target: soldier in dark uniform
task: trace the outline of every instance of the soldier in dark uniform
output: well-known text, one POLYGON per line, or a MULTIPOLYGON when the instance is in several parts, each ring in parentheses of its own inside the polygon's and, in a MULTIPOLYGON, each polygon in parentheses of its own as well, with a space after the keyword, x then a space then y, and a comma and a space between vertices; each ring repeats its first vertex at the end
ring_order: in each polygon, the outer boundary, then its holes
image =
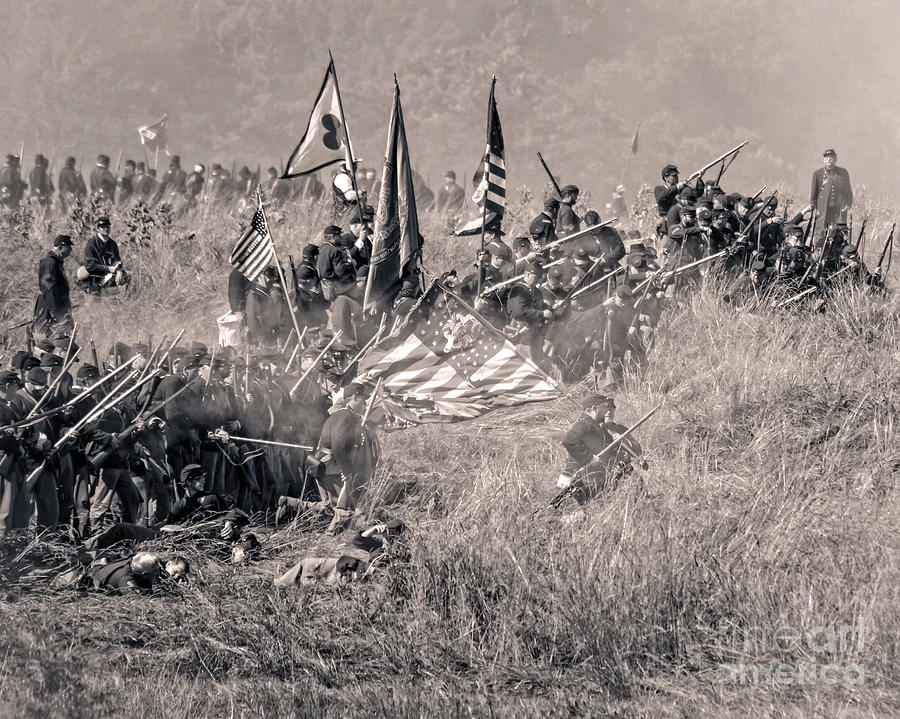
POLYGON ((557 488, 567 490, 577 482, 573 496, 581 506, 601 492, 614 489, 618 481, 629 470, 631 458, 640 456, 642 451, 638 442, 631 435, 623 440, 616 450, 609 452, 598 460, 597 455, 628 429, 614 422, 616 406, 612 398, 597 394, 590 394, 582 400, 583 414, 563 437, 562 444, 568 455, 565 467, 557 482, 557 488))
POLYGON ((64 166, 60 171, 58 179, 58 187, 60 207, 64 211, 78 199, 83 199, 86 195, 86 189, 84 181, 80 173, 76 168, 76 162, 75 158, 70 156, 66 158, 64 166))
POLYGON ((194 166, 192 173, 187 178, 185 184, 185 192, 189 207, 195 205, 199 200, 203 192, 206 181, 204 174, 206 168, 201 163, 194 166))
MULTIPOLYGON (((617 230, 609 225, 593 231, 582 240, 588 248, 591 254, 603 260, 600 266, 601 275, 612 271, 619 263, 626 253, 623 241, 617 230)), ((590 209, 584 216, 583 222, 587 228, 601 223, 601 216, 595 211, 590 209)))
MULTIPOLYGON (((22 452, 25 447, 23 439, 15 432, 1 431, 0 436, 0 537, 13 530, 28 528, 31 510, 28 497, 23 487, 24 477, 24 468, 22 452)), ((24 419, 26 412, 22 411, 16 397, 18 391, 23 385, 16 372, 0 370, 0 422, 4 425, 24 419)))
POLYGON ((438 192, 437 201, 437 212, 459 213, 463 208, 466 200, 463 188, 456 183, 456 176, 454 170, 448 170, 444 177, 445 183, 438 192))
POLYGON ((114 202, 115 198, 116 184, 116 177, 109 171, 110 159, 107 155, 102 154, 98 155, 96 165, 90 176, 90 187, 93 199, 99 202, 114 202))
POLYGON ((554 198, 550 198, 545 200, 542 212, 530 223, 529 230, 529 234, 532 240, 541 248, 553 242, 557 239, 556 230, 557 220, 560 204, 558 200, 554 198))
POLYGON ((30 197, 42 207, 49 207, 52 202, 52 195, 54 191, 54 186, 48 170, 49 164, 47 160, 41 153, 35 156, 35 164, 29 175, 29 181, 30 197))
POLYGON ((336 534, 348 524, 366 486, 374 473, 378 457, 378 451, 375 438, 362 423, 366 400, 362 386, 354 383, 344 389, 344 397, 347 401, 346 406, 330 415, 323 426, 316 451, 317 458, 325 467, 325 472, 316 480, 322 501, 333 509, 334 516, 328 529, 329 533, 336 534))
POLYGON ((657 204, 659 217, 665 218, 672 206, 676 204, 679 192, 684 188, 684 183, 679 183, 679 175, 678 168, 674 165, 669 164, 662 169, 661 174, 663 185, 658 186, 654 189, 654 193, 657 204))
POLYGON ((551 307, 555 304, 563 300, 567 295, 569 290, 564 283, 565 274, 559 266, 555 266, 547 269, 547 278, 544 284, 540 287, 545 303, 551 307))
POLYGON ((187 173, 180 166, 180 156, 174 154, 170 160, 170 164, 169 168, 160 181, 155 197, 156 202, 164 201, 172 203, 184 198, 187 191, 187 173))
POLYGON ((629 247, 629 251, 625 258, 625 274, 624 283, 632 289, 660 269, 656 261, 656 252, 651 248, 647 248, 643 242, 635 242, 629 247))
POLYGON ((355 284, 356 268, 351 256, 347 240, 341 233, 341 228, 335 225, 331 225, 324 230, 324 241, 321 246, 317 260, 317 269, 322 288, 323 297, 328 301, 332 301, 339 295, 350 290, 355 284))
POLYGON ((519 331, 514 341, 516 344, 528 344, 530 358, 539 366, 546 370, 549 360, 543 349, 546 324, 553 316, 553 312, 545 301, 540 286, 544 273, 542 266, 536 262, 528 264, 521 282, 512 286, 506 301, 506 305, 511 324, 519 331))
POLYGON ((0 204, 9 208, 14 209, 18 207, 27 185, 23 182, 20 173, 20 159, 14 155, 7 155, 5 165, 0 171, 0 204))
POLYGON ((125 163, 125 168, 124 173, 119 180, 119 204, 124 205, 135 195, 135 180, 136 166, 134 160, 128 159, 125 163))
POLYGON ((846 222, 847 214, 853 203, 853 192, 849 174, 847 170, 836 165, 837 157, 836 153, 832 148, 823 152, 824 166, 813 173, 810 201, 810 205, 818 210, 818 215, 821 229, 820 234, 824 236, 826 229, 834 224, 846 222))
POLYGON ((57 235, 48 254, 38 265, 39 295, 35 303, 33 325, 35 333, 48 336, 56 334, 58 330, 70 331, 72 327, 72 310, 69 284, 64 268, 64 260, 72 253, 72 241, 69 235, 57 235))
POLYGON ((573 206, 577 201, 580 191, 578 187, 574 185, 568 185, 560 189, 561 197, 559 210, 556 222, 557 235, 561 238, 577 232, 581 229, 581 221, 574 211, 573 206))
POLYGON ((103 287, 127 285, 131 280, 122 267, 122 260, 117 243, 110 236, 110 219, 104 216, 99 218, 96 223, 96 232, 88 241, 85 247, 83 264, 79 271, 79 278, 83 284, 84 289, 89 293, 99 295, 103 287))

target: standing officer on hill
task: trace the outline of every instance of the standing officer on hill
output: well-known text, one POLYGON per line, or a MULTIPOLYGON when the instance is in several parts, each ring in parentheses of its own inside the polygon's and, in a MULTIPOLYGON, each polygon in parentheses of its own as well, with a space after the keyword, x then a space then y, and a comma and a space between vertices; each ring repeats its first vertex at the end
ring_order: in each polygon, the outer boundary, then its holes
POLYGON ((821 224, 821 234, 823 238, 827 228, 835 224, 846 223, 847 214, 853 203, 853 193, 849 173, 846 169, 836 165, 837 157, 835 149, 828 149, 823 153, 824 167, 818 169, 813 173, 810 201, 810 205, 818 210, 818 216, 824 220, 821 224))
POLYGON ((72 253, 72 241, 69 235, 58 235, 53 242, 53 246, 46 257, 40 261, 38 270, 39 294, 35 304, 33 326, 35 333, 50 336, 58 329, 71 330, 72 324, 70 290, 64 267, 64 260, 72 253))

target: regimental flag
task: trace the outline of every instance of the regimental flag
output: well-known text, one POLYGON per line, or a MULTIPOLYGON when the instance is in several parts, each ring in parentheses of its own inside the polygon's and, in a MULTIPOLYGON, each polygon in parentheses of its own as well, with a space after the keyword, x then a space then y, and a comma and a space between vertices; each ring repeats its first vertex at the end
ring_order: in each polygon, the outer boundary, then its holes
POLYGON ((149 125, 138 128, 141 144, 152 152, 162 149, 166 155, 169 155, 167 140, 167 115, 164 115, 161 119, 156 122, 149 125))
POLYGON ((403 324, 393 333, 375 345, 360 361, 357 381, 370 385, 382 379, 383 409, 395 418, 413 423, 457 421, 477 417, 492 409, 558 398, 559 391, 550 378, 529 359, 517 351, 511 341, 463 305, 438 282, 434 282, 403 324))
POLYGON ((638 152, 639 134, 640 122, 638 122, 636 127, 631 146, 631 150, 632 154, 636 154, 638 152))
POLYGON ((410 160, 398 85, 395 78, 395 89, 379 197, 364 305, 365 311, 374 310, 376 306, 392 303, 400 289, 402 280, 407 277, 412 277, 421 248, 414 188, 414 174, 410 160))
POLYGON ((230 263, 250 281, 255 281, 262 272, 271 264, 274 257, 274 245, 269 231, 261 196, 258 192, 258 207, 252 218, 249 229, 242 236, 236 245, 230 256, 230 263))
POLYGON ((315 102, 305 133, 290 157, 282 175, 283 179, 309 174, 353 156, 352 141, 348 145, 349 133, 345 125, 333 57, 329 63, 323 83, 315 102))
POLYGON ((457 236, 480 234, 483 222, 485 229, 500 229, 506 205, 506 175, 504 157, 504 143, 501 125, 494 96, 495 78, 493 78, 489 98, 487 133, 487 141, 480 181, 472 198, 478 206, 480 211, 477 216, 455 232, 457 236))

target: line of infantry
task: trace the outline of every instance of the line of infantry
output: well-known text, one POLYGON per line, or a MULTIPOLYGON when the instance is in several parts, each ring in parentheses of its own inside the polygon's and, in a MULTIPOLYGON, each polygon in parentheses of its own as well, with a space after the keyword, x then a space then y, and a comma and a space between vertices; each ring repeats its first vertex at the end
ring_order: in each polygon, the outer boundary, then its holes
MULTIPOLYGON (((238 170, 228 170, 219 163, 193 165, 189 171, 181 167, 181 156, 173 155, 169 160, 169 167, 161 176, 144 162, 128 159, 121 163, 121 152, 117 163, 112 165, 109 155, 99 154, 87 181, 75 156, 67 156, 54 182, 50 161, 42 154, 37 154, 26 180, 19 156, 8 154, 0 171, 0 208, 14 210, 26 204, 45 211, 55 208, 64 214, 80 203, 90 201, 99 206, 127 206, 140 202, 149 206, 166 203, 182 214, 206 203, 229 205, 247 201, 254 197, 258 187, 263 190, 273 206, 278 207, 301 201, 320 201, 331 196, 337 206, 345 200, 355 201, 357 192, 363 197, 377 197, 380 184, 375 169, 354 163, 355 191, 345 166, 334 171, 330 178, 330 194, 316 173, 285 180, 275 167, 252 170, 245 165, 238 170)), ((444 175, 444 182, 435 195, 419 173, 414 174, 417 204, 421 211, 435 208, 438 212, 457 213, 464 207, 466 197, 463 188, 457 184, 455 171, 449 170, 444 175)))
MULTIPOLYGON (((89 362, 76 342, 64 262, 71 251, 72 239, 59 235, 39 268, 40 291, 35 313, 36 348, 15 353, 10 369, 0 374, 0 533, 27 527, 62 528, 77 540, 103 544, 134 525, 155 532, 162 526, 215 512, 224 517, 218 530, 233 545, 251 516, 269 513, 280 522, 295 513, 313 512, 329 518, 333 534, 359 524, 354 514, 376 469, 379 445, 372 427, 385 420, 362 385, 353 382, 360 354, 409 314, 423 293, 423 278, 408 277, 392 306, 371 317, 362 312, 372 241, 373 208, 362 197, 345 197, 347 232, 338 224, 326 226, 321 243, 307 245, 286 289, 274 268, 250 283, 235 270, 229 279, 229 301, 239 329, 235 344, 253 351, 189 346, 114 345, 105 363, 89 362), (298 339, 290 318, 292 308, 305 329, 298 339)), ((660 220, 654 237, 623 237, 593 210, 577 214, 579 188, 569 184, 544 202, 528 231, 508 244, 500 227, 486 229, 485 248, 468 274, 445 273, 441 280, 544 370, 567 382, 606 373, 606 391, 584 396, 581 416, 561 441, 568 458, 558 481, 557 506, 570 496, 580 504, 611 489, 630 472, 642 449, 629 429, 615 422, 615 395, 627 368, 642 373, 664 310, 699 284, 701 267, 727 278, 726 300, 746 302, 772 296, 779 284, 789 299, 813 288, 820 299, 839 280, 881 286, 881 266, 870 274, 855 251, 845 219, 852 202, 849 179, 828 150, 825 167, 814 178, 812 205, 790 218, 776 216, 777 196, 727 194, 700 173, 683 183, 675 166, 667 165, 655 193, 660 220)), ((88 284, 126 283, 117 249, 112 253, 109 218, 101 217, 84 253, 88 284)), ((334 577, 337 565, 328 562, 314 566, 334 577)))

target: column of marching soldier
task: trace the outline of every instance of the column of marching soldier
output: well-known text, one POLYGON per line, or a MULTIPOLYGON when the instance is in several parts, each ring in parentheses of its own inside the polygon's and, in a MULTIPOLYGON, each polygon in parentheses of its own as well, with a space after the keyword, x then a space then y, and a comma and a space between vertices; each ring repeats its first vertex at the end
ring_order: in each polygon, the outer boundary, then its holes
MULTIPOLYGON (((375 339, 383 324, 362 312, 374 208, 349 204, 338 215, 349 227, 327 226, 321 243, 306 245, 290 291, 281 286, 277 271, 266 271, 253 283, 233 271, 229 284, 230 309, 241 319, 252 354, 202 346, 115 345, 103 365, 89 364, 74 339, 63 266, 72 240, 60 235, 40 269, 41 338, 33 354, 23 350, 13 355, 11 369, 0 374, 0 532, 23 528, 33 520, 39 528, 64 527, 74 538, 104 544, 130 527, 152 528, 219 514, 222 541, 237 543, 251 514, 273 510, 279 520, 299 510, 328 510, 330 532, 339 532, 354 521, 353 511, 376 467, 377 443, 369 425, 371 404, 353 379, 358 354, 375 339), (296 342, 287 304, 292 300, 302 320, 306 342, 296 342)), ((676 167, 667 165, 655 193, 660 220, 654 237, 624 239, 594 211, 576 214, 579 189, 571 184, 546 201, 527 232, 508 245, 501 230, 490 231, 473 271, 460 278, 452 271, 443 281, 542 367, 569 382, 605 372, 607 390, 583 397, 584 413, 562 440, 569 458, 557 484, 563 491, 554 504, 570 496, 581 504, 616 485, 642 451, 630 432, 614 422, 614 392, 627 366, 642 372, 663 311, 699 284, 701 268, 724 277, 728 302, 824 298, 833 282, 846 281, 881 286, 880 267, 871 274, 860 261, 844 221, 853 197, 830 170, 828 196, 791 218, 777 216, 777 197, 730 195, 701 176, 681 183, 676 167)), ((421 294, 421 284, 405 284, 391 310, 392 325, 405 316, 421 294)), ((328 563, 299 571, 288 583, 321 571, 338 577, 356 565, 328 563)), ((108 219, 100 218, 98 230, 110 242, 108 219)), ((117 265, 106 263, 103 276, 116 273, 117 265)))

